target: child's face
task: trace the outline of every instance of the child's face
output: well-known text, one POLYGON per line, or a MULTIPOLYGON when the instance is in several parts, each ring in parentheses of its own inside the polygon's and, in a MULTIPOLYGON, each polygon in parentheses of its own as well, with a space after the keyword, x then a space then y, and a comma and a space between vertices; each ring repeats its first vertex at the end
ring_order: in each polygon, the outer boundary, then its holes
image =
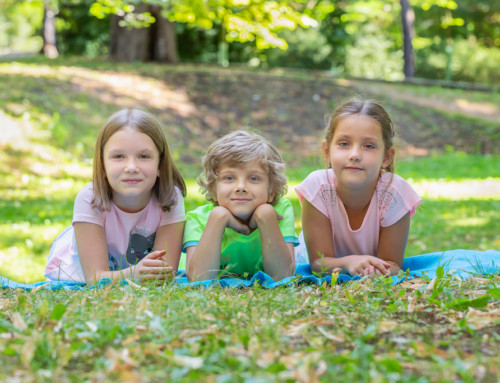
POLYGON ((221 206, 225 207, 236 217, 244 221, 248 220, 259 205, 272 202, 274 196, 269 194, 269 177, 267 171, 261 166, 259 162, 255 161, 240 167, 233 167, 229 165, 223 165, 219 170, 214 192, 214 200, 221 206))
POLYGON ((125 128, 117 131, 112 135, 104 146, 103 155, 103 159, 106 177, 112 189, 113 193, 112 200, 117 206, 126 211, 138 211, 145 207, 149 201, 152 189, 159 174, 159 153, 152 139, 147 135, 132 129, 125 128))
POLYGON ((323 148, 324 154, 331 165, 337 179, 337 185, 343 186, 352 190, 367 187, 373 187, 376 183, 380 174, 380 170, 390 164, 394 155, 394 151, 392 148, 386 152, 382 136, 382 132, 380 124, 372 118, 361 115, 353 115, 341 119, 337 124, 333 138, 329 146, 324 143, 323 148))

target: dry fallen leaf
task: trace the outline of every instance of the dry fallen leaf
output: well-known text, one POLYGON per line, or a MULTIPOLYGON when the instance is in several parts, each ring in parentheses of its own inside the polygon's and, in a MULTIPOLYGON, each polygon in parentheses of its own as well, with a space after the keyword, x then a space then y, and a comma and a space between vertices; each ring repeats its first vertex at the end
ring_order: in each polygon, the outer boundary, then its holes
POLYGON ((328 339, 333 341, 334 342, 339 343, 343 343, 344 341, 344 337, 327 332, 323 327, 319 326, 318 325, 317 330, 328 339))
POLYGON ((379 322, 377 327, 379 332, 383 332, 382 333, 386 332, 390 332, 395 329, 398 325, 399 324, 395 321, 388 320, 384 320, 380 322, 379 322))
POLYGON ((14 327, 19 330, 23 330, 27 329, 27 326, 22 317, 18 312, 15 312, 12 316, 12 322, 14 327))
POLYGON ((474 309, 470 306, 465 317, 468 325, 473 325, 476 330, 497 322, 500 321, 500 309, 492 310, 487 312, 474 309))
POLYGON ((180 366, 185 367, 192 369, 198 369, 202 367, 204 362, 203 358, 199 357, 195 357, 180 355, 173 355, 169 357, 173 362, 180 366))

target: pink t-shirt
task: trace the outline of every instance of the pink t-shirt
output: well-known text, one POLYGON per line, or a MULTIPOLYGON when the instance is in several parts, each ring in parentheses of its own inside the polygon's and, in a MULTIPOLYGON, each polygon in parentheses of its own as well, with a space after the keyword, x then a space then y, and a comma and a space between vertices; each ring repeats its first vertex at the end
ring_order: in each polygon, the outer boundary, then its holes
MULTIPOLYGON (((74 206, 73 222, 88 222, 104 227, 108 252, 110 270, 120 270, 135 264, 146 255, 152 251, 155 239, 156 232, 159 227, 170 224, 185 221, 185 213, 182 192, 176 187, 177 196, 177 204, 171 207, 169 212, 164 212, 161 208, 156 197, 152 195, 148 204, 143 210, 135 213, 128 213, 121 210, 112 202, 110 211, 102 211, 91 206, 93 195, 92 183, 88 183, 77 195, 74 206)), ((81 268, 72 225, 59 235, 52 245, 46 269, 44 274, 49 279, 54 280, 86 282, 81 268)))
POLYGON ((330 220, 335 257, 341 257, 356 254, 377 256, 380 231, 380 227, 386 227, 391 226, 400 220, 403 216, 409 212, 411 217, 415 214, 416 208, 422 200, 409 184, 403 179, 397 175, 389 173, 383 173, 380 177, 361 226, 356 230, 351 229, 344 205, 336 191, 336 178, 332 169, 314 171, 295 189, 301 201, 304 198, 330 220))

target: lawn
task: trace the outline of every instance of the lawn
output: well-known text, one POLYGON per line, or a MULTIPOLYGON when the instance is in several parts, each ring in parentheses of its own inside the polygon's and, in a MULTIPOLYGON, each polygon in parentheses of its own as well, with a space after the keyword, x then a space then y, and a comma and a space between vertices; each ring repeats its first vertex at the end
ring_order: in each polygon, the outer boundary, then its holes
MULTIPOLYGON (((268 290, 258 287, 238 290, 181 288, 175 285, 115 286, 78 292, 40 290, 33 292, 2 290, 0 294, 0 380, 23 381, 197 381, 220 382, 329 381, 350 379, 356 381, 452 382, 456 381, 495 382, 500 374, 497 354, 500 344, 500 277, 475 275, 464 281, 444 273, 435 279, 422 278, 391 287, 385 279, 356 281, 343 285, 299 285, 268 290)), ((257 127, 279 147, 288 165, 289 195, 295 208, 297 232, 301 230, 300 207, 293 189, 311 170, 325 167, 318 154, 324 118, 340 100, 360 91, 336 79, 315 81, 316 75, 250 73, 237 75, 216 68, 126 64, 76 59, 49 60, 33 58, 16 63, 0 63, 0 174, 4 180, 0 189, 0 275, 23 283, 41 280, 51 242, 71 221, 74 196, 90 179, 92 151, 97 129, 117 109, 138 104, 150 108, 163 121, 174 156, 188 183, 187 211, 204 202, 194 181, 201 168, 198 160, 209 142, 225 131, 244 125, 257 127)), ((402 147, 396 171, 413 185, 424 199, 412 221, 406 256, 451 249, 500 249, 500 167, 498 123, 442 104, 436 110, 421 102, 422 98, 466 99, 473 103, 498 105, 498 93, 489 98, 480 93, 411 86, 404 88, 374 88, 372 83, 363 96, 383 94, 399 126, 400 136, 409 144, 402 147), (415 97, 415 104, 390 99, 398 89, 415 97)))

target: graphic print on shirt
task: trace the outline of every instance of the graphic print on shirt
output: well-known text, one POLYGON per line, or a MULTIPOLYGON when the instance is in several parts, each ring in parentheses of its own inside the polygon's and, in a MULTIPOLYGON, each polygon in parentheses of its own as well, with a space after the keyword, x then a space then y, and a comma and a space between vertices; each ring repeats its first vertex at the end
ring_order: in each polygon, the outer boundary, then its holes
POLYGON ((154 242, 156 233, 151 234, 150 236, 146 237, 140 234, 132 233, 130 237, 126 258, 129 264, 134 265, 141 261, 145 256, 153 251, 154 242))

